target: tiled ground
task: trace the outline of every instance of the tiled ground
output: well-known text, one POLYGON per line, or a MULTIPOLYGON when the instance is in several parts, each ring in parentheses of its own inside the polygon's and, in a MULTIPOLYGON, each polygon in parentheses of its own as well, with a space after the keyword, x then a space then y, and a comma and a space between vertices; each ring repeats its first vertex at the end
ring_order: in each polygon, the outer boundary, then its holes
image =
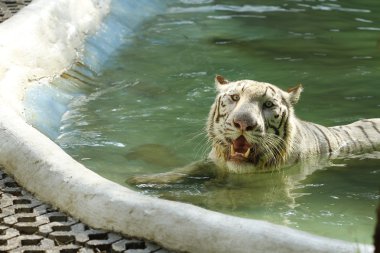
MULTIPOLYGON (((85 253, 106 252, 115 253, 119 252, 134 253, 169 253, 156 244, 136 239, 130 238, 114 233, 93 229, 73 218, 41 202, 17 184, 13 179, 3 172, 0 166, 0 253, 40 253, 44 252, 53 253, 74 253, 78 252, 85 253)), ((22 8, 31 2, 31 0, 0 0, 0 23, 9 18, 22 8)))
POLYGON ((7 252, 12 253, 21 252, 26 253, 37 252, 62 253, 81 252, 85 253, 106 252, 119 253, 117 252, 134 253, 169 253, 156 244, 136 239, 121 236, 121 235, 91 228, 77 220, 39 201, 29 193, 21 188, 12 178, 0 170, 0 252, 7 252))
POLYGON ((31 2, 33 0, 0 0, 0 23, 7 19, 17 12, 22 8, 31 2))

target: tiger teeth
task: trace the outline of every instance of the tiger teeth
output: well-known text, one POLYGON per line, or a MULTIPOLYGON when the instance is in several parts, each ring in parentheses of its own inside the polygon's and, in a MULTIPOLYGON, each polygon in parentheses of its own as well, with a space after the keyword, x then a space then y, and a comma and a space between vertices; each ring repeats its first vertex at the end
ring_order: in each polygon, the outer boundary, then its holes
POLYGON ((230 152, 231 156, 234 156, 236 152, 235 151, 233 145, 230 145, 230 152))
MULTIPOLYGON (((236 152, 233 146, 234 145, 230 145, 230 154, 231 156, 235 156, 236 154, 236 152)), ((248 157, 250 153, 250 149, 248 149, 244 154, 240 153, 237 154, 239 154, 246 158, 248 158, 248 157)))
POLYGON ((250 149, 249 149, 244 153, 244 157, 247 158, 248 158, 248 157, 250 153, 250 149))

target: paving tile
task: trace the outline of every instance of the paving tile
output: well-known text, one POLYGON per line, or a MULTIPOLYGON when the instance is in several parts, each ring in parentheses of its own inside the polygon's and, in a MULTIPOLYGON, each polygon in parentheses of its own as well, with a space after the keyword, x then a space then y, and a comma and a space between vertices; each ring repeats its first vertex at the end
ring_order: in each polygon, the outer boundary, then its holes
POLYGON ((115 233, 94 229, 38 200, 22 188, 10 177, 3 173, 0 166, 0 253, 6 252, 15 253, 92 253, 170 253, 154 243, 138 239, 129 238, 115 233))

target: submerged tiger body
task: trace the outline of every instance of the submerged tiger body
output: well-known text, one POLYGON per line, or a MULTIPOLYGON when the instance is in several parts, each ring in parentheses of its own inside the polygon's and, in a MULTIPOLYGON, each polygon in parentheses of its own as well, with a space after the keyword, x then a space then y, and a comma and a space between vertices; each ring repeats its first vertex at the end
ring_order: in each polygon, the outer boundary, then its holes
POLYGON ((373 119, 361 120, 348 125, 330 127, 326 127, 316 124, 299 120, 295 115, 293 107, 298 101, 303 88, 301 85, 284 91, 271 84, 249 80, 230 82, 218 75, 215 80, 218 91, 216 99, 211 108, 207 125, 208 136, 212 143, 212 150, 209 156, 218 166, 225 167, 229 172, 244 173, 266 171, 276 169, 285 165, 293 164, 317 156, 335 158, 339 156, 380 150, 380 119, 373 119))
POLYGON ((298 101, 303 89, 301 85, 285 91, 271 84, 249 80, 242 80, 234 82, 229 82, 220 76, 216 76, 215 81, 218 93, 210 111, 207 123, 207 133, 212 146, 208 159, 193 163, 185 167, 176 169, 170 172, 150 175, 136 176, 127 181, 132 184, 157 183, 166 183, 177 182, 187 177, 198 175, 203 176, 208 175, 217 176, 229 173, 248 173, 272 171, 290 165, 306 161, 317 160, 321 158, 335 158, 348 155, 376 151, 380 151, 380 119, 371 119, 361 120, 348 125, 328 127, 300 120, 295 116, 294 106, 298 101))

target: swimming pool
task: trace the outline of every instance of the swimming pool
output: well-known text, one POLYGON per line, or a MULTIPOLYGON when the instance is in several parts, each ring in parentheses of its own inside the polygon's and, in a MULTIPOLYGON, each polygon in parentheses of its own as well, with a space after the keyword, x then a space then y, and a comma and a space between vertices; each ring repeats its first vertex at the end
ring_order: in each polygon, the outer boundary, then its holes
MULTIPOLYGON (((305 88, 295 113, 302 119, 326 125, 344 124, 362 118, 379 117, 378 63, 380 21, 376 14, 379 10, 374 1, 363 1, 359 4, 352 1, 257 1, 253 4, 246 1, 169 1, 167 10, 142 24, 137 31, 126 36, 125 44, 105 64, 85 81, 90 84, 69 105, 68 111, 64 114, 56 142, 77 160, 101 175, 121 184, 131 175, 163 172, 207 156, 208 148, 204 130, 205 120, 214 97, 213 76, 221 73, 230 80, 251 79, 270 82, 285 89, 301 82, 305 88)), ((155 186, 139 188, 146 194, 195 204, 209 209, 239 216, 265 220, 340 239, 370 244, 374 225, 375 208, 379 200, 380 171, 377 158, 362 157, 338 160, 308 173, 297 167, 275 174, 232 175, 222 182, 195 180, 187 184, 177 184, 163 188, 155 186)))

